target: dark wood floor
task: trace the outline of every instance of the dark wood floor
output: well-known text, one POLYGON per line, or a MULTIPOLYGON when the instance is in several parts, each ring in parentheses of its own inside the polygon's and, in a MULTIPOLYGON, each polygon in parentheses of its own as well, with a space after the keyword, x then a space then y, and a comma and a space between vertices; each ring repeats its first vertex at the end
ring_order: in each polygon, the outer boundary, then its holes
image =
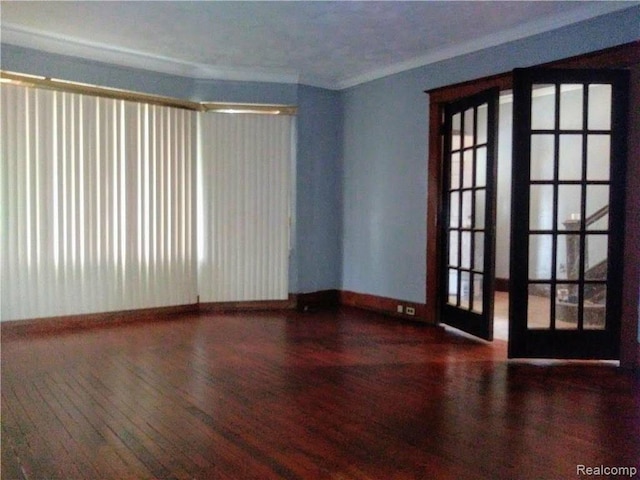
POLYGON ((640 466, 640 379, 611 365, 507 363, 504 343, 478 343, 441 329, 404 322, 346 308, 336 313, 265 313, 183 316, 175 320, 21 338, 2 337, 2 479, 271 479, 564 479, 577 477, 576 465, 640 466))

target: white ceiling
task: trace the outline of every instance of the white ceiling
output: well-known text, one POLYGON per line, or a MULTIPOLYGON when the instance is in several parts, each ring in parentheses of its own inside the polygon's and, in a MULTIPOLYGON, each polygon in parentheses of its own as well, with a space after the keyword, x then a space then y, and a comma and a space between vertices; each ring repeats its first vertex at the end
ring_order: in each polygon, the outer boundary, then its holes
POLYGON ((584 1, 330 1, 258 2, 236 1, 2 1, 0 13, 1 42, 57 53, 195 78, 300 83, 334 89, 341 89, 387 75, 502 43, 547 31, 617 10, 632 7, 639 2, 584 1))

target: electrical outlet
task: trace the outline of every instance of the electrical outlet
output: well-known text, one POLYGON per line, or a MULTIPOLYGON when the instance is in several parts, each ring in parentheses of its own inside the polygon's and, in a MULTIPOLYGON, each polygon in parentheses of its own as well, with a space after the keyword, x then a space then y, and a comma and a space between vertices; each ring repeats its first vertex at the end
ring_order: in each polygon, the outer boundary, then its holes
POLYGON ((405 312, 408 315, 415 315, 415 308, 411 307, 406 307, 405 312))
POLYGON ((403 313, 403 306, 401 305, 397 305, 397 313, 403 313))

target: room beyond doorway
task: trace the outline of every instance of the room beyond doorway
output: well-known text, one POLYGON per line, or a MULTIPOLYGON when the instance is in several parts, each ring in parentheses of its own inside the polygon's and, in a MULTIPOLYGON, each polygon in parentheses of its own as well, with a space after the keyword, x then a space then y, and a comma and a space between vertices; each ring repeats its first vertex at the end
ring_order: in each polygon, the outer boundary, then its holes
POLYGON ((497 197, 496 208, 496 252, 495 259, 496 289, 494 297, 494 339, 507 341, 509 329, 509 295, 508 291, 510 260, 511 197, 512 157, 512 133, 513 111, 513 97, 512 90, 504 90, 500 92, 498 132, 497 178, 496 193, 497 197))

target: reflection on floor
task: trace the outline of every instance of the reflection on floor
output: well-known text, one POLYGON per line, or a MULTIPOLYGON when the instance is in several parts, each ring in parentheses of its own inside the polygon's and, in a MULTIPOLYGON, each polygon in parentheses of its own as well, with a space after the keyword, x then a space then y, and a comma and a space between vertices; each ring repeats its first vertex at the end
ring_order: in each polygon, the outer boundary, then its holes
POLYGON ((496 291, 494 299, 494 339, 499 340, 508 340, 508 333, 509 299, 508 292, 496 291))

